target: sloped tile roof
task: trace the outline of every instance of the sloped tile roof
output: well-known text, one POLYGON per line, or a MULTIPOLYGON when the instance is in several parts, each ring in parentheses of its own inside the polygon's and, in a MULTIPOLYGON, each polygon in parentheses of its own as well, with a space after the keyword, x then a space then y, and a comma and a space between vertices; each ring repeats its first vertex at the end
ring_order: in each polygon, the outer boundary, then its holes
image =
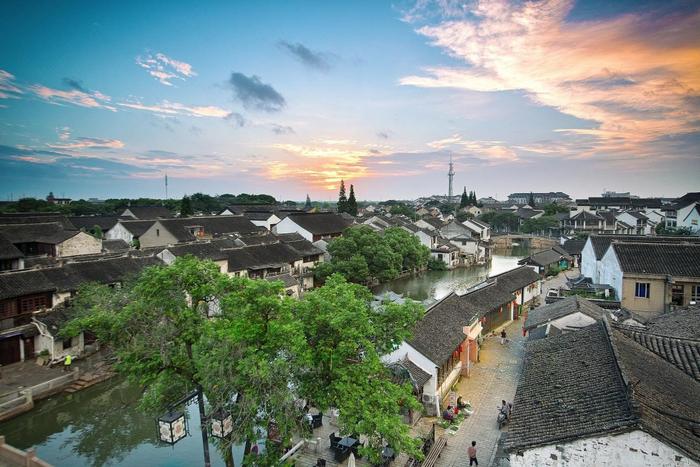
POLYGON ((129 244, 125 241, 121 239, 116 239, 112 240, 106 239, 102 239, 102 251, 107 253, 124 252, 129 250, 130 248, 129 244))
POLYGON ((572 296, 555 302, 532 309, 528 313, 524 326, 525 330, 529 330, 538 327, 550 322, 569 315, 580 312, 596 320, 602 319, 606 314, 605 310, 586 299, 578 296, 572 296))
POLYGON ((6 238, 0 233, 0 260, 13 259, 20 258, 24 256, 22 252, 17 248, 6 238))
POLYGON ((582 330, 528 343, 523 371, 518 384, 506 447, 507 451, 514 452, 538 446, 557 444, 577 439, 636 430, 640 428, 663 442, 678 449, 697 461, 700 457, 697 422, 700 418, 700 383, 603 320, 582 330))
POLYGON ((52 222, 48 223, 26 224, 17 224, 0 226, 0 233, 8 240, 14 244, 35 242, 39 243, 54 244, 58 244, 78 234, 79 230, 66 230, 63 225, 57 222, 52 222))
POLYGON ((506 445, 506 449, 511 452, 537 446, 554 444, 591 436, 631 429, 639 420, 626 394, 625 384, 617 366, 615 355, 601 323, 578 331, 527 342, 524 364, 516 392, 506 445))
POLYGON ((144 234, 155 222, 154 220, 119 220, 118 223, 120 224, 129 232, 136 238, 137 238, 144 234))
POLYGON ((168 219, 162 219, 158 221, 161 225, 171 233, 178 241, 183 242, 196 240, 196 238, 187 228, 198 226, 202 227, 206 235, 216 236, 228 234, 242 234, 258 232, 265 227, 258 227, 245 217, 241 216, 203 216, 199 217, 195 217, 168 219))
POLYGON ((298 260, 302 259, 302 255, 289 246, 282 243, 273 243, 275 244, 259 245, 228 250, 228 267, 229 271, 238 271, 244 269, 262 269, 282 266, 291 264, 298 260))
POLYGON ((683 308, 670 312, 661 314, 645 323, 645 326, 650 332, 661 335, 685 339, 691 339, 700 340, 700 305, 696 305, 683 308))
POLYGON ((161 218, 172 218, 173 216, 169 209, 163 206, 131 206, 126 208, 121 212, 124 213, 127 209, 137 218, 135 219, 149 220, 161 218))
MULTIPOLYGON (((200 259, 219 260, 227 259, 229 253, 226 249, 232 249, 238 247, 234 239, 223 238, 221 239, 214 239, 210 241, 202 241, 184 244, 179 244, 167 247, 168 251, 177 257, 188 255, 194 256, 200 259)), ((154 248, 151 250, 161 251, 165 249, 161 247, 159 248, 154 248)))
POLYGON ((431 376, 430 374, 426 372, 412 361, 408 358, 404 358, 400 363, 409 373, 411 377, 415 383, 417 388, 422 388, 430 380, 431 376))
POLYGON ((79 230, 92 230, 96 225, 100 227, 103 232, 105 232, 113 227, 121 219, 116 216, 104 216, 101 215, 97 216, 75 216, 69 217, 70 222, 79 230))
POLYGON ((522 266, 489 278, 496 279, 498 286, 507 292, 512 293, 540 280, 540 276, 531 268, 527 266, 522 266))
POLYGON ((556 263, 562 258, 566 259, 571 260, 571 257, 566 254, 562 254, 562 252, 559 252, 552 249, 537 252, 519 261, 519 264, 532 264, 540 266, 547 266, 551 264, 556 263))
POLYGON ((620 264, 623 273, 700 277, 700 244, 636 243, 613 243, 612 246, 620 264))
POLYGON ((614 241, 620 243, 668 243, 672 244, 691 243, 700 243, 700 237, 659 236, 624 235, 591 235, 589 237, 597 260, 602 259, 610 244, 614 241))
POLYGON ((0 225, 29 224, 56 223, 60 224, 65 230, 76 230, 76 228, 65 215, 52 213, 0 213, 0 225))
POLYGON ((299 226, 311 233, 317 235, 324 235, 341 233, 347 228, 352 225, 353 221, 335 213, 300 213, 298 214, 291 214, 286 217, 291 220, 299 226))
POLYGON ((588 239, 571 239, 566 241, 563 245, 563 249, 570 255, 580 254, 587 240, 588 239))

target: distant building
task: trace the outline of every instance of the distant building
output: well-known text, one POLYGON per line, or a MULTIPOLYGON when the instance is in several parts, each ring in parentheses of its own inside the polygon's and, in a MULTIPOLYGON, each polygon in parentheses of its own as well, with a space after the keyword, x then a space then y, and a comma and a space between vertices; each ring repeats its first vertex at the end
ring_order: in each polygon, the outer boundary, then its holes
POLYGON ((322 239, 327 239, 341 236, 343 231, 354 223, 351 220, 341 215, 333 213, 297 213, 290 214, 273 227, 273 232, 278 234, 289 233, 298 233, 303 237, 311 242, 315 242, 322 239))
POLYGON ((46 200, 49 204, 60 205, 69 205, 72 200, 69 198, 58 198, 53 195, 53 192, 50 192, 48 196, 47 195, 46 200))
POLYGON ((554 203, 561 204, 570 202, 571 198, 568 194, 561 192, 550 192, 546 193, 540 192, 535 192, 529 193, 511 193, 508 197, 508 202, 511 203, 523 205, 528 203, 531 195, 537 205, 544 205, 554 203))
POLYGON ((685 195, 677 199, 672 203, 661 208, 665 215, 665 224, 667 228, 688 228, 696 235, 700 235, 700 192, 693 192, 685 195))
POLYGON ((128 206, 118 217, 128 217, 141 220, 149 220, 161 218, 172 218, 173 216, 169 209, 163 206, 128 206))

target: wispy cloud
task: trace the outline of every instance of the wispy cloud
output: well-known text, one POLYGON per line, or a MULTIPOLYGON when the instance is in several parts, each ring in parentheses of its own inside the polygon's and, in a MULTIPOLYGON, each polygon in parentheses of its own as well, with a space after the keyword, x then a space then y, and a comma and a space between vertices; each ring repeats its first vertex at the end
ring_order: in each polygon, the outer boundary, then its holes
POLYGON ((672 135, 686 135, 700 130, 697 104, 700 94, 700 43, 697 39, 700 22, 700 11, 682 16, 656 16, 633 14, 591 21, 575 22, 566 19, 573 6, 573 0, 543 0, 534 2, 512 3, 502 0, 482 0, 475 3, 464 19, 446 20, 436 26, 424 26, 417 31, 452 56, 469 64, 468 68, 435 67, 426 69, 426 74, 401 78, 400 84, 430 88, 447 87, 486 92, 521 90, 537 103, 555 108, 566 114, 595 123, 595 128, 562 128, 562 135, 585 137, 593 147, 587 154, 626 152, 646 153, 641 146, 672 135))
MULTIPOLYGON (((119 149, 124 147, 125 145, 122 141, 115 139, 109 139, 85 137, 78 137, 71 141, 67 141, 59 143, 47 144, 47 146, 54 149, 69 150, 94 149, 119 149)), ((63 133, 59 138, 65 140, 63 133)))
POLYGON ((28 90, 40 98, 50 103, 57 105, 70 104, 90 108, 99 108, 113 111, 117 110, 111 103, 110 97, 98 91, 85 92, 75 89, 68 91, 50 88, 42 85, 30 85, 28 90))
POLYGON ((289 54, 299 62, 309 68, 322 71, 329 71, 332 67, 332 62, 335 57, 333 54, 312 50, 300 43, 292 43, 285 41, 281 41, 277 44, 281 49, 289 54))
POLYGON ((23 92, 15 83, 15 76, 7 71, 0 69, 0 99, 18 99, 23 92))
POLYGON ((430 148, 442 150, 454 149, 466 154, 489 162, 493 164, 504 162, 513 162, 519 159, 518 155, 514 149, 504 142, 500 141, 490 141, 468 140, 463 139, 461 135, 457 134, 447 138, 430 142, 427 144, 430 148))
POLYGON ((290 126, 276 124, 272 124, 271 127, 271 131, 275 134, 280 135, 289 134, 293 134, 295 133, 294 129, 290 126))
POLYGON ((254 109, 270 112, 279 111, 286 106, 286 101, 282 95, 269 84, 263 83, 259 77, 254 75, 248 76, 234 71, 229 79, 229 83, 233 91, 236 98, 242 103, 245 108, 254 109))
POLYGON ((161 103, 149 105, 138 101, 117 103, 118 105, 127 108, 153 112, 157 114, 172 115, 182 115, 196 117, 227 118, 232 112, 216 106, 194 106, 163 100, 161 103))
POLYGON ((136 64, 147 70, 148 73, 162 84, 169 86, 173 86, 172 80, 178 79, 184 81, 188 78, 197 75, 190 64, 169 57, 162 53, 157 53, 136 57, 136 64))

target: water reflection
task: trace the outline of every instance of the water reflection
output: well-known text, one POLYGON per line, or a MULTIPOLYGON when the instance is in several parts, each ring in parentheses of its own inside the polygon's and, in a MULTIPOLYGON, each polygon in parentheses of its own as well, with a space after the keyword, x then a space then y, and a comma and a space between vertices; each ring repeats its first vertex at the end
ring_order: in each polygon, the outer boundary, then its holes
POLYGON ((446 271, 429 271, 416 275, 395 280, 378 286, 373 289, 374 293, 379 294, 389 291, 395 292, 419 301, 436 300, 443 298, 453 291, 461 292, 490 276, 504 272, 517 267, 517 261, 528 255, 528 249, 515 248, 511 250, 499 251, 494 254, 489 265, 455 269, 446 271))
MULTIPOLYGON (((0 433, 6 437, 7 442, 21 449, 36 447, 39 457, 55 466, 157 466, 184 466, 201 465, 203 461, 198 412, 195 404, 188 406, 190 435, 173 447, 158 444, 154 419, 138 410, 136 406, 140 395, 139 388, 131 385, 121 378, 115 378, 109 381, 69 396, 58 395, 38 403, 33 411, 0 424, 0 433)), ((225 466, 224 462, 217 449, 212 446, 210 452, 213 466, 225 466)), ((236 446, 234 452, 235 465, 241 465, 243 446, 236 446)))

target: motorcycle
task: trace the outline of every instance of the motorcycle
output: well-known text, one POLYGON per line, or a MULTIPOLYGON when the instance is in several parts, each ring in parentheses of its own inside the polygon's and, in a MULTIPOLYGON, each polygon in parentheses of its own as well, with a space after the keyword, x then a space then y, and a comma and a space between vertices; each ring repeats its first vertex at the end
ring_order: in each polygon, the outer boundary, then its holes
POLYGON ((500 429, 508 422, 512 405, 510 403, 505 407, 498 407, 499 412, 498 413, 497 420, 498 428, 500 429))

